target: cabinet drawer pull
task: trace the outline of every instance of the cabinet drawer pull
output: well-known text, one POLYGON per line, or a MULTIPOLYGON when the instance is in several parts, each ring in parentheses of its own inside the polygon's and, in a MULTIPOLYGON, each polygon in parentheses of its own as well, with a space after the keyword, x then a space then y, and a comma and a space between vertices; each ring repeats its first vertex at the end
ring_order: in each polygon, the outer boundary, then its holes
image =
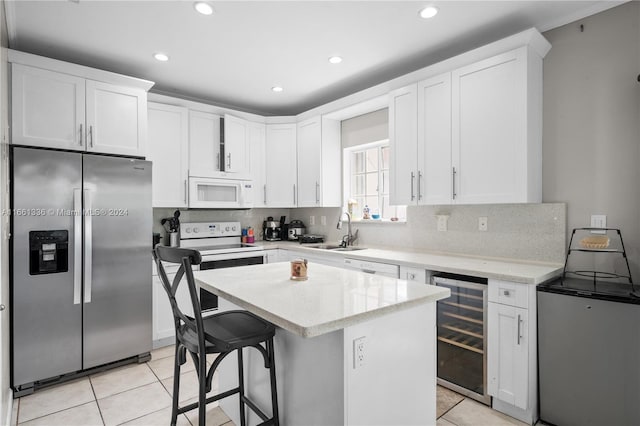
POLYGON ((503 295, 509 297, 510 295, 510 291, 508 290, 503 290, 503 295))

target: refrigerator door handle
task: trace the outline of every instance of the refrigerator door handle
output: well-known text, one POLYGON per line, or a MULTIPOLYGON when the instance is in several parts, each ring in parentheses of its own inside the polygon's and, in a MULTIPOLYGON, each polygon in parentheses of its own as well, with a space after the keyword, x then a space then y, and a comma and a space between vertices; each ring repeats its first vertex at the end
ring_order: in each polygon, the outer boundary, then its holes
POLYGON ((92 208, 91 191, 88 189, 84 189, 85 222, 84 223, 84 281, 84 303, 91 303, 92 272, 92 208))
POLYGON ((81 304, 82 267, 82 193, 80 188, 74 188, 74 237, 74 296, 73 304, 81 304))

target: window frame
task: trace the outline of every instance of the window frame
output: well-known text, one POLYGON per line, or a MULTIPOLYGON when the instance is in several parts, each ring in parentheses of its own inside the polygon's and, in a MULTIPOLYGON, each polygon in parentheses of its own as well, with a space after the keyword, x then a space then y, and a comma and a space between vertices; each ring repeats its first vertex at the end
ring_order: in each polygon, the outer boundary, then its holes
MULTIPOLYGON (((384 139, 343 148, 343 201, 342 205, 345 211, 348 211, 348 200, 355 197, 351 194, 352 180, 354 174, 352 167, 352 156, 356 153, 361 152, 365 152, 374 148, 378 148, 378 163, 377 174, 378 180, 377 185, 378 208, 381 215, 381 219, 372 220, 372 222, 391 222, 391 219, 383 217, 383 201, 385 193, 379 190, 384 186, 383 170, 390 174, 391 164, 388 169, 382 169, 382 148, 387 147, 390 151, 390 140, 384 139)), ((396 206, 389 204, 389 208, 392 210, 391 217, 398 217, 399 212, 399 208, 405 207, 403 217, 398 220, 400 222, 406 222, 406 206, 396 206)), ((353 215, 355 220, 362 220, 362 210, 363 206, 358 205, 356 210, 353 215)), ((386 196, 389 197, 390 188, 387 188, 386 196)))

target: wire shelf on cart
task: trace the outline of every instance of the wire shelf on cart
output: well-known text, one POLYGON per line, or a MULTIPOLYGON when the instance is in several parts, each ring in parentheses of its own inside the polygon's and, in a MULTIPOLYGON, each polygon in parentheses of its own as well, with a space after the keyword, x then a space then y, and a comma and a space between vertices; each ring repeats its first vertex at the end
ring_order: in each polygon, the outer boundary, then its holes
POLYGON ((624 245, 620 229, 614 228, 574 228, 572 232, 571 237, 567 251, 563 273, 563 281, 568 275, 592 278, 595 287, 597 280, 626 280, 631 287, 631 295, 638 296, 632 279, 629 264, 624 245), (627 274, 622 273, 590 270, 568 270, 569 257, 572 252, 606 253, 609 254, 621 254, 625 262, 627 274), (576 241, 576 236, 585 235, 580 241, 576 241), (610 236, 615 237, 612 248, 610 236), (591 243, 592 239, 597 239, 598 244, 591 243), (590 244, 602 246, 600 247, 589 247, 590 244), (578 243, 578 247, 573 245, 578 243))

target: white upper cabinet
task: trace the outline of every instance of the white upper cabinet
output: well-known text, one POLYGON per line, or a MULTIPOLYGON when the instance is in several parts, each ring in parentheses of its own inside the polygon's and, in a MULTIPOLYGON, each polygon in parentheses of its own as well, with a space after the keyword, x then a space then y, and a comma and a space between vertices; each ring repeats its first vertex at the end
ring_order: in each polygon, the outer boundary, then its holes
POLYGON ((338 207, 342 205, 341 188, 341 154, 340 121, 317 116, 297 124, 297 157, 298 207, 338 207))
POLYGON ((123 87, 111 84, 87 80, 86 85, 86 118, 88 151, 121 155, 138 156, 146 156, 147 130, 147 95, 145 91, 140 89, 123 87))
POLYGON ((148 154, 147 158, 153 162, 152 173, 152 203, 153 207, 187 208, 188 155, 188 136, 189 114, 187 108, 170 105, 148 102, 148 154))
MULTIPOLYGON (((143 157, 146 155, 147 132, 147 94, 144 88, 98 81, 66 73, 18 63, 12 63, 12 143, 33 146, 143 157)), ((11 56, 33 62, 41 62, 45 65, 50 64, 74 72, 77 66, 34 56, 12 52, 11 56)), ((82 72, 102 75, 107 73, 80 67, 82 72)), ((116 76, 115 80, 127 82, 124 76, 116 76)))
POLYGON ((266 148, 266 125, 262 123, 258 123, 250 122, 248 126, 249 135, 250 157, 250 162, 251 178, 253 182, 253 203, 254 207, 266 207, 266 148))
POLYGON ((443 204, 449 204, 452 200, 451 128, 451 73, 446 73, 418 83, 418 143, 417 147, 418 175, 417 191, 418 195, 418 204, 424 205, 443 204))
POLYGON ((320 206, 321 202, 320 197, 322 152, 322 130, 321 117, 317 116, 313 118, 297 124, 297 168, 298 196, 297 205, 300 207, 313 207, 320 206))
POLYGON ((526 46, 464 67, 452 72, 452 166, 455 170, 453 201, 464 204, 541 202, 541 107, 542 85, 542 58, 529 53, 526 46))
POLYGON ((391 92, 389 96, 389 132, 390 154, 390 205, 408 205, 417 203, 417 185, 418 173, 416 160, 417 154, 417 85, 414 84, 391 92))
POLYGON ((220 122, 221 116, 212 113, 190 110, 189 113, 189 175, 196 177, 216 177, 221 172, 220 143, 220 122))
POLYGON ((85 79, 70 75, 17 64, 13 64, 11 69, 12 81, 12 143, 33 146, 65 149, 84 150, 86 141, 84 134, 85 112, 85 79))
POLYGON ((266 205, 269 207, 296 207, 297 203, 297 195, 296 138, 296 123, 290 124, 266 124, 266 153, 265 157, 266 189, 266 205))
POLYGON ((225 114, 224 119, 224 171, 229 173, 248 174, 250 170, 250 161, 249 152, 250 154, 249 121, 225 114))
POLYGON ((542 58, 525 47, 521 47, 391 92, 389 107, 389 133, 391 149, 391 203, 398 205, 468 204, 541 202, 541 132, 542 58))

